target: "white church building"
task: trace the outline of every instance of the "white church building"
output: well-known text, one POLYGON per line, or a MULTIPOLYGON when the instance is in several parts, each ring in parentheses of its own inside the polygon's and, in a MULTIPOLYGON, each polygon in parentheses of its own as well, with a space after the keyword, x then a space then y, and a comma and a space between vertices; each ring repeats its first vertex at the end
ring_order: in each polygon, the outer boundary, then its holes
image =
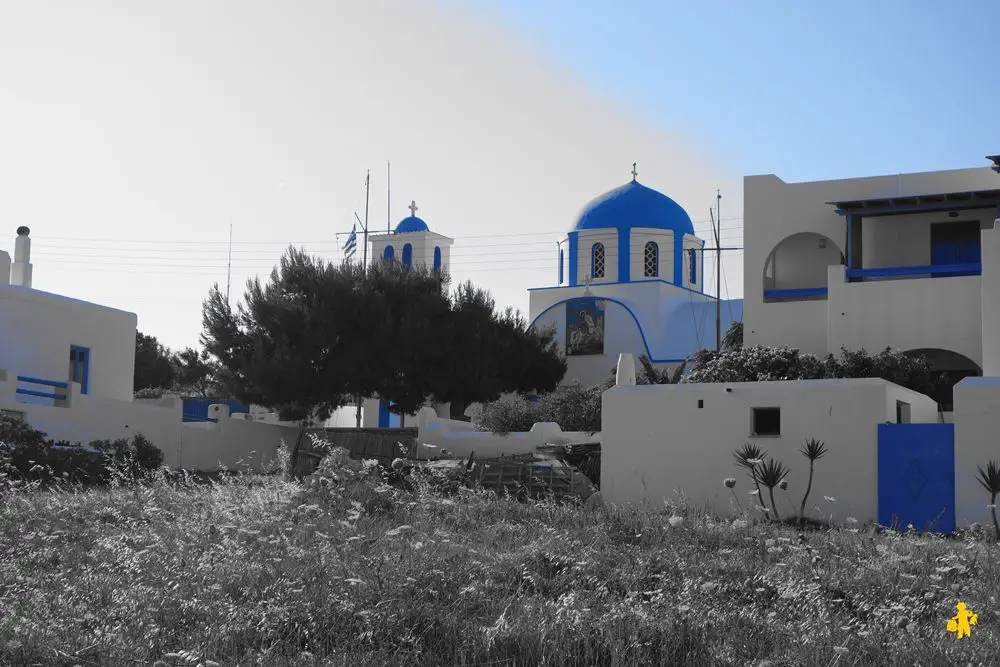
POLYGON ((746 176, 744 190, 744 339, 746 345, 788 345, 816 355, 839 354, 841 348, 874 352, 887 348, 925 353, 937 369, 959 379, 966 376, 1000 376, 1000 228, 1000 157, 992 157, 993 167, 788 184, 774 175, 746 176))
MULTIPOLYGON (((417 207, 414 200, 409 207, 410 215, 402 219, 393 230, 383 234, 369 234, 373 260, 391 260, 400 261, 406 266, 420 266, 429 267, 436 271, 446 272, 450 262, 450 254, 454 239, 432 232, 426 221, 416 215, 417 207)), ((393 428, 401 425, 416 426, 417 415, 406 416, 402 421, 399 415, 391 411, 389 402, 379 398, 370 398, 363 401, 363 426, 367 428, 393 428)))
MULTIPOLYGON (((670 197, 638 182, 633 168, 633 180, 588 202, 569 231, 558 241, 556 285, 530 289, 529 316, 532 328, 555 328, 559 349, 567 358, 566 382, 578 381, 586 387, 609 381, 621 353, 632 353, 636 359, 645 354, 658 368, 673 368, 704 348, 715 348, 716 298, 704 293, 704 241, 695 234, 693 223, 686 211, 670 197)), ((742 320, 743 300, 729 300, 719 303, 722 332, 733 322, 742 320)))

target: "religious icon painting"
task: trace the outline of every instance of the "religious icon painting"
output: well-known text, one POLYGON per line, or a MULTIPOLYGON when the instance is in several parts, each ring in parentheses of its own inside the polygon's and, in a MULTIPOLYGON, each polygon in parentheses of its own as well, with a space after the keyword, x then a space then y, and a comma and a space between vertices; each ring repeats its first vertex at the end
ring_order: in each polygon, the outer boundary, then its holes
POLYGON ((605 310, 602 302, 595 298, 586 297, 572 300, 566 304, 566 347, 567 355, 602 355, 604 351, 605 310))

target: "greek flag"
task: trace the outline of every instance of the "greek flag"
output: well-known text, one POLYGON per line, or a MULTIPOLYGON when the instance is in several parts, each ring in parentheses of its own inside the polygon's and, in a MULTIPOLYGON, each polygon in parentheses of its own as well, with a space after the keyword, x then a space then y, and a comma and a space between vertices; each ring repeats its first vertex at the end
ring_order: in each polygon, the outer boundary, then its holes
POLYGON ((353 227, 343 248, 344 253, 348 259, 352 258, 356 252, 357 246, 356 225, 353 227))

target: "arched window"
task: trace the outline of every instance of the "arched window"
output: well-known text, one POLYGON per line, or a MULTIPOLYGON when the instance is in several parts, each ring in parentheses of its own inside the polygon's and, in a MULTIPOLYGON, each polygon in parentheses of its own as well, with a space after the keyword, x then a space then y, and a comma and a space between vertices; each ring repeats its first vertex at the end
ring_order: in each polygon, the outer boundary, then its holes
POLYGON ((558 252, 558 284, 562 284, 564 277, 564 268, 563 264, 564 260, 564 254, 562 249, 560 248, 558 252))
POLYGON ((387 245, 384 250, 383 255, 384 259, 390 260, 394 259, 394 249, 392 245, 387 245))
POLYGON ((592 247, 592 270, 591 274, 593 278, 601 278, 605 277, 605 249, 603 243, 595 243, 592 247))
POLYGON ((654 242, 650 241, 645 244, 644 253, 644 277, 658 277, 658 245, 654 242))
POLYGON ((412 266, 412 245, 408 243, 404 245, 402 253, 402 260, 404 265, 408 267, 412 266))
POLYGON ((441 271, 442 259, 441 248, 436 246, 434 249, 434 254, 433 265, 435 273, 441 271))
POLYGON ((697 275, 697 250, 693 248, 688 249, 689 257, 689 282, 692 284, 698 284, 697 275))

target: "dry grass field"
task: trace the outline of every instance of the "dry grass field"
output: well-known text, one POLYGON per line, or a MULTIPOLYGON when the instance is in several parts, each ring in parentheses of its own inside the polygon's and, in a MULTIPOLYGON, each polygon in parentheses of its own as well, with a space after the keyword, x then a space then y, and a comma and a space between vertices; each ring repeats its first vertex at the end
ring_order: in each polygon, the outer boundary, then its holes
POLYGON ((0 665, 40 665, 302 665, 997 665, 1000 643, 998 546, 987 536, 931 537, 877 532, 858 525, 808 531, 747 520, 719 520, 682 507, 611 510, 545 502, 522 503, 464 489, 446 493, 422 483, 413 493, 387 485, 375 467, 356 475, 342 470, 331 484, 308 487, 276 476, 236 475, 217 481, 169 480, 99 489, 10 487, 0 493, 0 665), (945 628, 960 600, 979 615, 970 638, 959 640, 945 628))

